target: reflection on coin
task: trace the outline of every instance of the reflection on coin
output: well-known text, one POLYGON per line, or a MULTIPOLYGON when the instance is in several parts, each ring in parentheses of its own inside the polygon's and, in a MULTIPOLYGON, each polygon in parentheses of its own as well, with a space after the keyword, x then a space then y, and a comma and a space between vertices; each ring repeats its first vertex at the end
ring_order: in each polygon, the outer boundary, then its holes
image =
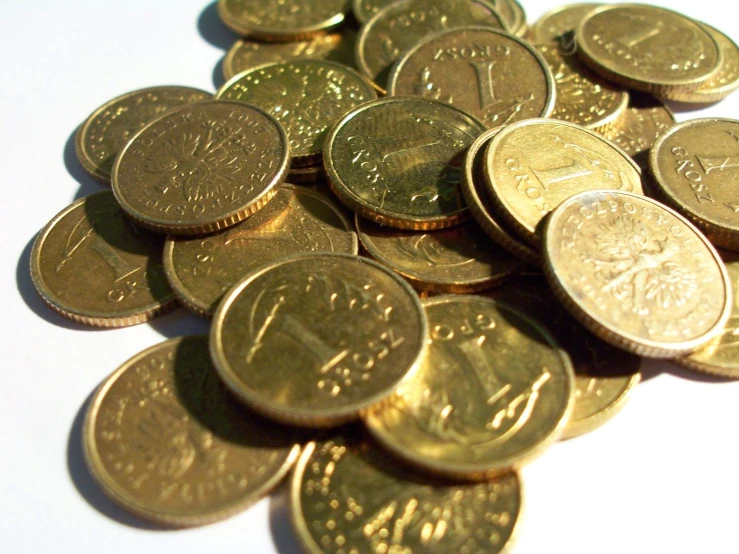
POLYGON ((552 10, 541 16, 531 28, 529 33, 532 43, 559 43, 569 53, 574 53, 574 32, 578 27, 584 17, 595 8, 602 4, 596 3, 576 3, 561 6, 552 10))
POLYGON ((442 296, 424 301, 431 334, 429 351, 416 375, 401 386, 390 402, 369 411, 364 419, 371 433, 382 445, 406 460, 427 470, 451 477, 481 479, 518 467, 538 455, 560 436, 572 409, 574 377, 570 359, 549 334, 536 321, 505 304, 477 296, 442 296))
POLYGON ((138 228, 127 219, 110 191, 103 191, 78 200, 66 208, 53 218, 37 237, 31 255, 31 275, 36 289, 50 307, 64 316, 80 323, 103 327, 121 327, 142 323, 175 306, 175 299, 165 278, 161 256, 164 238, 138 228))
POLYGON ((522 503, 519 476, 515 473, 509 473, 483 483, 462 484, 419 476, 390 459, 367 439, 337 436, 321 442, 308 444, 301 455, 292 478, 291 495, 291 517, 299 543, 309 554, 333 554, 342 552, 355 554, 402 553, 424 554, 445 553, 473 553, 499 554, 508 551, 514 534, 522 503))
POLYGON ((361 24, 365 24, 377 13, 385 7, 393 3, 398 0, 353 0, 352 5, 352 9, 357 21, 361 24))
POLYGON ((389 270, 367 259, 341 254, 309 254, 285 258, 247 276, 228 293, 216 312, 211 332, 211 352, 219 373, 229 388, 244 402, 259 412, 284 422, 309 426, 333 426, 355 419, 362 411, 390 395, 405 376, 413 373, 426 347, 427 321, 418 297, 408 284, 389 270))
POLYGON ((85 458, 91 473, 104 492, 115 502, 138 516, 164 524, 180 527, 206 524, 232 516, 257 501, 279 483, 297 459, 300 449, 295 431, 277 425, 245 411, 230 396, 217 377, 209 358, 207 337, 192 336, 172 339, 145 350, 127 361, 105 381, 92 400, 86 419, 83 440, 85 458))
POLYGON ((613 345, 642 356, 669 358, 686 354, 705 344, 720 333, 726 322, 731 308, 731 288, 724 265, 716 251, 697 229, 680 215, 650 198, 619 191, 592 191, 576 195, 564 201, 549 217, 544 234, 545 248, 545 275, 558 298, 579 321, 599 337, 613 345))
POLYGON ((111 100, 95 110, 79 128, 75 137, 75 145, 77 156, 83 167, 94 178, 104 183, 109 183, 115 157, 132 136, 148 123, 173 108, 194 102, 213 98, 211 93, 192 88, 175 86, 165 86, 148 88, 130 92, 111 100))
POLYGON ((289 147, 284 129, 273 117, 258 108, 237 102, 215 100, 196 103, 174 109, 146 126, 131 139, 117 159, 113 171, 113 190, 123 209, 141 225, 159 232, 188 235, 206 233, 232 226, 264 206, 275 194, 275 187, 284 180, 289 162, 289 147))

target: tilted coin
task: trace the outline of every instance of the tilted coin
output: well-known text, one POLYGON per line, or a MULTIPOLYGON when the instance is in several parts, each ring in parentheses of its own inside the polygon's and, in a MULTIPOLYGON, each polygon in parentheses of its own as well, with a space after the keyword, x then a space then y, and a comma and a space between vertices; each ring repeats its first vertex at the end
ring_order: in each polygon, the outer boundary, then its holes
POLYGON ((510 278, 524 265, 490 240, 473 220, 451 228, 433 231, 406 231, 385 227, 356 216, 355 222, 360 241, 371 257, 389 267, 404 277, 418 290, 430 292, 472 292, 486 289, 501 283, 510 278))
POLYGON ((391 67, 402 54, 424 38, 438 32, 464 26, 487 26, 502 29, 506 28, 498 12, 485 0, 447 0, 443 3, 436 0, 400 0, 387 6, 372 17, 361 29, 357 40, 356 51, 356 63, 362 73, 373 81, 380 90, 385 89, 391 67))
POLYGON ((389 396, 405 376, 414 372, 426 348, 427 320, 418 297, 408 284, 389 270, 370 260, 343 254, 312 254, 293 256, 276 262, 247 276, 227 294, 216 313, 211 331, 211 352, 218 371, 227 386, 244 402, 259 412, 281 421, 306 426, 333 426, 355 419, 367 408, 389 396))
POLYGON ((350 0, 292 0, 288 1, 260 0, 218 0, 217 7, 219 15, 225 24, 238 34, 269 41, 292 41, 306 39, 334 28, 344 21, 346 12, 350 9, 350 0))
POLYGON ((315 183, 324 179, 325 173, 322 165, 291 168, 288 174, 288 181, 292 183, 301 184, 310 184, 315 183))
POLYGON ((184 527, 206 524, 229 517, 245 509, 266 494, 281 481, 297 459, 300 451, 296 432, 246 412, 228 393, 217 377, 210 361, 207 336, 190 336, 172 339, 146 349, 126 362, 104 382, 91 401, 84 426, 83 445, 85 459, 92 475, 104 492, 117 504, 139 516, 162 524, 184 527))
POLYGON ((545 276, 558 298, 579 321, 599 337, 615 346, 645 357, 673 358, 691 352, 717 336, 725 325, 731 309, 731 287, 724 265, 716 251, 699 231, 680 215, 650 198, 620 191, 592 191, 576 195, 563 202, 551 215, 545 228, 545 276))
POLYGON ((374 15, 387 6, 397 1, 398 0, 353 0, 352 7, 353 12, 358 22, 363 25, 367 23, 374 15))
POLYGON ((323 144, 327 129, 346 113, 363 103, 378 97, 370 83, 356 71, 337 63, 319 60, 302 59, 259 66, 242 72, 229 81, 218 91, 216 98, 244 102, 257 106, 268 112, 284 126, 288 137, 294 166, 302 166, 320 163, 323 144))
POLYGON ((515 532, 522 502, 520 482, 517 473, 509 473, 483 483, 458 483, 419 476, 390 459, 367 439, 337 436, 305 447, 292 478, 291 493, 291 517, 299 543, 310 554, 350 553, 355 554, 395 554, 476 553, 497 554, 508 552, 515 532))
POLYGON ((357 254, 359 243, 350 223, 342 213, 326 196, 308 189, 285 184, 281 186, 273 200, 263 209, 234 227, 222 233, 203 237, 169 238, 164 246, 164 267, 168 280, 183 304, 200 315, 211 317, 223 295, 239 280, 253 270, 291 254, 307 252, 337 252, 357 254))
POLYGON ((713 244, 734 251, 739 250, 739 200, 736 195, 736 184, 739 177, 739 121, 727 119, 694 119, 674 126, 658 138, 650 151, 649 160, 650 169, 654 179, 655 191, 660 199, 688 218, 706 234, 713 244))
POLYGON ((516 0, 492 0, 491 3, 500 14, 507 28, 511 33, 520 38, 524 38, 528 33, 528 26, 526 13, 521 3, 516 0))
POLYGON ((458 186, 462 178, 462 167, 465 151, 485 129, 481 123, 461 110, 442 102, 419 98, 391 97, 364 104, 346 115, 329 131, 324 148, 324 165, 331 188, 344 204, 361 215, 378 223, 404 229, 427 230, 452 226, 467 217, 468 213, 458 186))
POLYGON ((561 6, 554 9, 541 16, 530 28, 529 37, 533 43, 550 43, 555 42, 561 45, 569 55, 574 53, 574 33, 585 16, 595 8, 602 5, 598 3, 575 3, 561 6))
POLYGON ((388 94, 394 96, 419 96, 449 103, 476 117, 490 129, 523 119, 549 116, 555 104, 555 86, 553 76, 545 60, 527 43, 503 31, 482 27, 464 27, 435 34, 421 41, 403 55, 391 70, 388 81, 388 94))
POLYGON ((237 102, 214 100, 195 103, 172 110, 149 124, 136 134, 120 153, 113 169, 113 191, 124 210, 140 225, 159 232, 188 235, 206 233, 232 226, 263 207, 275 195, 275 187, 284 180, 290 160, 289 145, 283 128, 273 117, 256 107, 237 102))
POLYGON ((682 93, 698 88, 718 71, 722 58, 721 51, 715 39, 700 25, 680 14, 660 7, 636 4, 617 4, 598 7, 590 12, 581 22, 576 32, 578 54, 590 69, 609 80, 630 88, 659 95, 666 98, 676 98, 682 93))
POLYGON ((103 191, 78 200, 56 215, 38 235, 31 254, 31 274, 34 285, 46 303, 62 315, 77 322, 102 327, 120 327, 142 323, 165 311, 175 307, 175 298, 165 278, 161 255, 165 238, 138 228, 127 219, 110 191, 103 191))
POLYGON ((75 136, 75 147, 77 156, 84 169, 94 178, 104 183, 109 183, 115 157, 132 136, 148 123, 173 108, 183 105, 212 98, 212 94, 201 90, 186 87, 170 86, 162 86, 143 89, 127 93, 111 100, 95 110, 79 128, 75 136))
POLYGON ((400 387, 390 402, 368 411, 364 419, 371 434, 385 447, 403 459, 426 470, 454 478, 482 479, 520 466, 538 455, 561 435, 572 408, 574 383, 573 369, 569 357, 537 321, 505 304, 477 296, 442 296, 424 300, 431 333, 429 351, 417 373, 400 387))
POLYGON ((607 189, 642 193, 640 170, 630 157, 602 137, 577 125, 567 122, 541 119, 524 121, 509 125, 494 137, 487 147, 485 170, 486 186, 497 212, 521 237, 534 246, 541 245, 541 225, 546 215, 563 201, 579 191, 607 189))

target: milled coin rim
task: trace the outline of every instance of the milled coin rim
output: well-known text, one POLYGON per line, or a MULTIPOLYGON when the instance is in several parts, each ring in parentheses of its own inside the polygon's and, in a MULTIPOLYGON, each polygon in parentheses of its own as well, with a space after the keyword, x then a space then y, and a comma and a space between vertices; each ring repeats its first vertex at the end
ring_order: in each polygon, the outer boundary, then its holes
POLYGON ((118 486, 112 478, 102 462, 95 439, 95 426, 101 406, 109 390, 125 372, 154 352, 180 342, 197 338, 203 339, 204 345, 207 349, 208 335, 191 335, 169 339, 149 347, 128 359, 122 364, 99 385, 93 395, 86 412, 83 425, 82 444, 83 458, 92 478, 108 498, 128 512, 150 521, 173 527, 194 527, 211 523, 229 518, 245 510, 254 504, 276 487, 288 473, 298 459, 301 449, 300 444, 296 441, 279 470, 252 493, 224 508, 206 513, 188 515, 184 514, 170 513, 154 509, 144 503, 131 499, 124 489, 118 486))

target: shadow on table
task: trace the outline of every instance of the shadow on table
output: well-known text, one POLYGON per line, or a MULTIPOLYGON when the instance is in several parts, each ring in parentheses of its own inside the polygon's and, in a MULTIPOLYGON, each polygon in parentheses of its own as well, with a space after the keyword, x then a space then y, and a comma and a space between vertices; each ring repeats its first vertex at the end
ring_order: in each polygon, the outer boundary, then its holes
POLYGON ((200 35, 204 39, 209 43, 224 50, 229 49, 232 45, 239 38, 237 34, 230 30, 221 20, 217 10, 217 1, 213 1, 200 13, 197 23, 197 28, 200 35))
POLYGON ((183 308, 179 308, 172 312, 152 319, 148 323, 154 330, 168 339, 188 335, 208 335, 210 327, 209 321, 190 312, 183 308))
POLYGON ((642 378, 642 383, 662 375, 670 375, 682 379, 696 382, 722 384, 734 381, 731 379, 702 373, 683 368, 674 364, 667 360, 654 360, 649 363, 643 363, 641 368, 642 378))
POLYGON ((83 168, 77 157, 75 143, 75 136, 78 129, 74 129, 65 142, 63 154, 63 159, 66 170, 78 183, 79 187, 74 196, 75 200, 106 189, 106 187, 91 177, 83 168))
POLYGON ((271 496, 269 500, 269 524, 270 530, 276 550, 281 554, 302 554, 303 550, 298 545, 290 520, 289 496, 290 484, 290 477, 277 491, 275 491, 271 496))

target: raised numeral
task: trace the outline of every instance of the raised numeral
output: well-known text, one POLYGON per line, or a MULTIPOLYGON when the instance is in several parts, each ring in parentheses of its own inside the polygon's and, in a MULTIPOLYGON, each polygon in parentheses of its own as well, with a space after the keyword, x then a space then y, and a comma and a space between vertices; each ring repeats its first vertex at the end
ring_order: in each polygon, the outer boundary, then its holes
POLYGON ((545 190, 548 190, 551 185, 579 177, 586 176, 594 173, 575 159, 570 165, 560 167, 547 170, 537 170, 532 168, 532 171, 540 182, 545 190))

